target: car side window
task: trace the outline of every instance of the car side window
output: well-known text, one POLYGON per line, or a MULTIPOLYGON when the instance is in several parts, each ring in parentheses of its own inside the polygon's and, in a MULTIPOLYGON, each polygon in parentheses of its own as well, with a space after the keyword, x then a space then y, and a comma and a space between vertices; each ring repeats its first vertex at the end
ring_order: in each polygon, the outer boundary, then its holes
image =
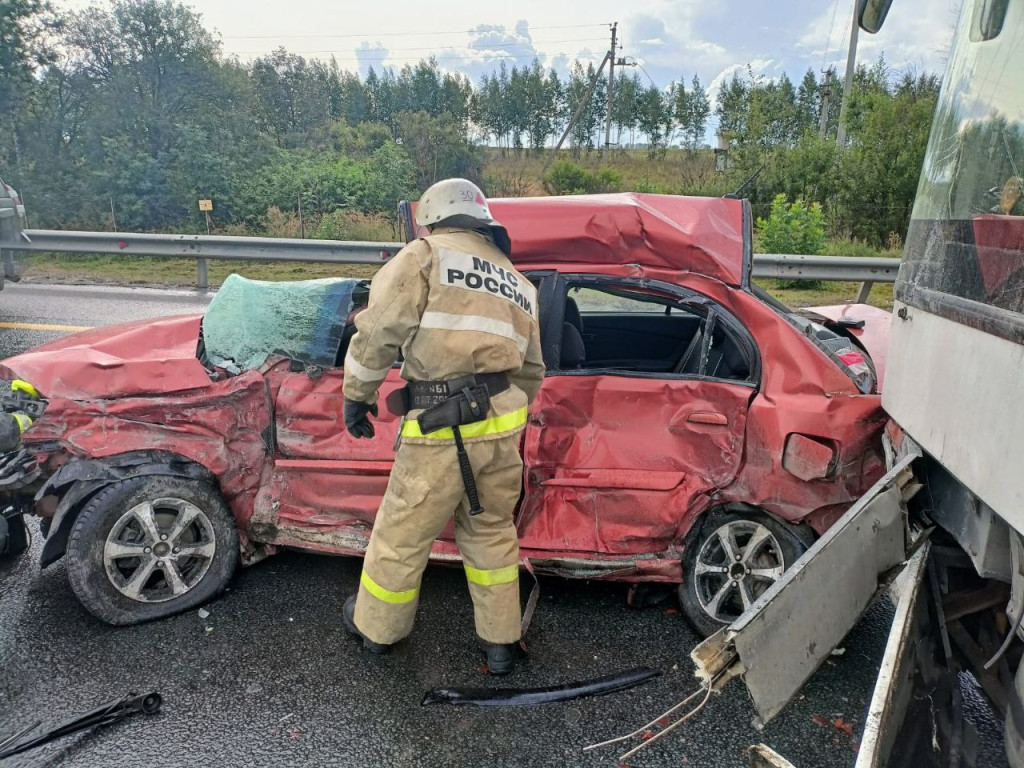
POLYGON ((751 381, 753 367, 749 352, 737 337, 736 331, 721 311, 710 301, 691 302, 619 284, 575 285, 570 281, 565 303, 560 365, 556 373, 602 372, 619 375, 682 377, 710 377, 735 381, 751 381))

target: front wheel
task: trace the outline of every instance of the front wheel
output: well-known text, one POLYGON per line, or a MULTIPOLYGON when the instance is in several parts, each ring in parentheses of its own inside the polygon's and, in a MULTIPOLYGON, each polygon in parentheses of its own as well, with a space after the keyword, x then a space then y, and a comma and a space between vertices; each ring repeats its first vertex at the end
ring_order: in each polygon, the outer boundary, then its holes
POLYGON ((719 512, 710 513, 692 528, 686 539, 683 554, 683 583, 678 586, 679 601, 684 614, 702 636, 707 637, 735 620, 757 600, 807 550, 807 544, 793 528, 759 512, 719 512))
POLYGON ((238 533, 233 518, 217 490, 208 483, 188 478, 145 476, 114 483, 96 495, 82 510, 71 529, 66 555, 70 585, 85 609, 109 624, 128 625, 171 615, 204 603, 224 589, 237 566, 239 551, 238 533))

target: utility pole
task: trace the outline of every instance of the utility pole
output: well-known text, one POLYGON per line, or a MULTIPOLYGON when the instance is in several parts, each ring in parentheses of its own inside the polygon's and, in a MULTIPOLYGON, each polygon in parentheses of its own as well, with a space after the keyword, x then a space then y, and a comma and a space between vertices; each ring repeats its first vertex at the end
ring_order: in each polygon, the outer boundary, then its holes
POLYGON ((542 176, 557 156, 557 153, 587 106, 590 100, 603 71, 605 66, 609 59, 609 54, 606 53, 589 86, 587 91, 567 125, 566 128, 551 154, 542 171, 542 176))
POLYGON ((832 72, 830 68, 824 72, 825 76, 821 91, 821 98, 819 122, 819 136, 824 139, 826 137, 828 121, 829 105, 832 83, 832 72))
POLYGON ((846 117, 848 109, 848 104, 853 82, 856 66, 856 56, 859 28, 858 10, 860 2, 855 0, 854 4, 849 46, 837 135, 837 145, 841 147, 845 146, 846 136, 846 117))
POLYGON ((611 44, 607 59, 609 63, 609 76, 607 90, 606 125, 605 149, 610 149, 610 136, 612 120, 613 90, 615 71, 617 40, 617 21, 611 25, 611 44))

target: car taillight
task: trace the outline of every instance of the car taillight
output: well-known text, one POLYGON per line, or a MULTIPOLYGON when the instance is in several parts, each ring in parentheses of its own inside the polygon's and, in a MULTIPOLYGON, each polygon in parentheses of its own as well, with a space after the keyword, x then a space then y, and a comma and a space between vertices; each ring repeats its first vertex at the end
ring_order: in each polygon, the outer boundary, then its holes
POLYGON ((846 374, 852 379, 860 392, 864 394, 869 394, 874 390, 876 383, 876 376, 872 365, 863 352, 855 348, 849 340, 822 327, 816 335, 817 342, 846 374))

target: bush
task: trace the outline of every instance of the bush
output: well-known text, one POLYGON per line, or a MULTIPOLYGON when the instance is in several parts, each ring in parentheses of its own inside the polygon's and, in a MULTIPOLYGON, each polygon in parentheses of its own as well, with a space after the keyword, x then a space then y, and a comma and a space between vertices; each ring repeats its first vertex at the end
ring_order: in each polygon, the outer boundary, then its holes
POLYGON ((829 242, 825 253, 830 256, 845 257, 891 257, 893 254, 887 251, 868 244, 865 241, 856 239, 834 239, 829 242))
POLYGON ((620 173, 610 168, 602 168, 596 171, 589 171, 568 159, 562 159, 555 162, 544 176, 544 187, 551 195, 592 194, 620 191, 623 187, 623 179, 620 173))
MULTIPOLYGON (((823 254, 827 244, 821 207, 817 202, 809 206, 799 197, 791 205, 785 195, 781 194, 774 198, 768 219, 757 218, 757 227, 761 246, 765 252, 780 254, 823 254)), ((778 288, 791 288, 818 289, 823 288, 822 281, 796 280, 778 280, 778 288)))
POLYGON ((395 234, 391 219, 383 214, 364 214, 353 211, 334 211, 324 215, 315 231, 313 236, 318 239, 373 241, 388 241, 395 238, 395 234))

